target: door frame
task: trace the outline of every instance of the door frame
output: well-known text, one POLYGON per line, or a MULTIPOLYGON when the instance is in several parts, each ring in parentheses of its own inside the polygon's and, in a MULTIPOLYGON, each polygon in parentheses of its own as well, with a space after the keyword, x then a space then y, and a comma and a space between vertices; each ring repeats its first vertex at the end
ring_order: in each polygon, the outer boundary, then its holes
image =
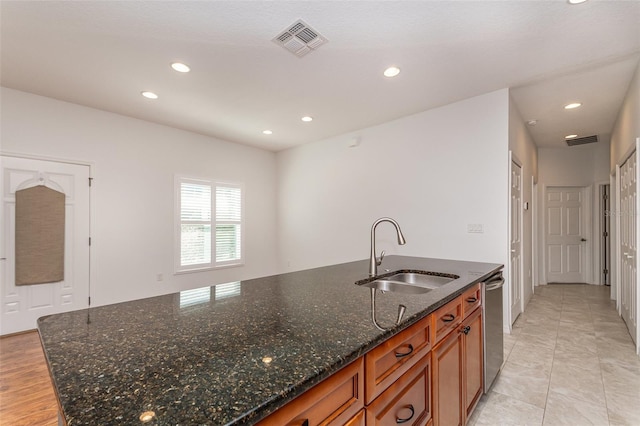
MULTIPOLYGON (((616 295, 616 306, 618 314, 621 316, 621 272, 622 262, 620 250, 618 250, 621 239, 620 219, 621 207, 620 192, 621 188, 620 183, 621 175, 620 177, 621 166, 635 153, 640 153, 640 137, 636 137, 635 142, 631 144, 620 161, 616 163, 615 170, 615 206, 616 210, 615 219, 615 235, 616 239, 614 244, 616 248, 614 253, 615 257, 616 276, 615 277, 616 287, 615 291, 616 295)), ((636 354, 640 355, 640 280, 636 279, 637 286, 636 291, 636 318, 638 322, 636 326, 636 334, 635 338, 636 346, 636 354)), ((636 212, 640 212, 640 172, 640 168, 637 164, 636 169, 636 190, 638 195, 636 198, 636 212)), ((640 215, 636 215, 636 247, 640 247, 638 243, 640 240, 640 215)), ((636 271, 640 271, 640 257, 636 255, 636 271)))
POLYGON ((546 218, 547 196, 548 188, 555 188, 559 187, 570 188, 580 188, 584 200, 582 204, 584 219, 583 218, 584 238, 586 239, 584 257, 584 275, 585 283, 592 283, 593 279, 592 277, 593 267, 587 267, 593 264, 593 255, 592 234, 593 222, 592 218, 593 214, 592 197, 591 198, 592 185, 587 186, 552 184, 543 184, 541 213, 539 217, 541 234, 540 232, 540 251, 541 255, 539 260, 540 268, 540 284, 544 285, 548 284, 546 253, 546 218))
MULTIPOLYGON (((84 166, 88 167, 90 183, 89 194, 89 231, 90 239, 93 234, 93 226, 95 222, 95 212, 94 203, 95 197, 93 196, 94 186, 93 188, 95 163, 91 161, 30 154, 15 152, 0 150, 0 157, 11 157, 30 160, 46 161, 84 166)), ((91 307, 92 283, 96 282, 95 269, 91 266, 95 264, 94 253, 92 249, 92 243, 89 246, 89 267, 88 288, 88 307, 91 307)), ((4 176, 0 173, 0 187, 4 186, 4 176)), ((4 253, 0 253, 0 260, 6 257, 4 253)), ((0 215, 4 215, 3 209, 0 209, 0 215)), ((4 219, 0 216, 0 223, 4 219)))
MULTIPOLYGON (((507 251, 507 257, 508 261, 504 268, 508 271, 507 278, 509 283, 513 282, 513 271, 511 271, 511 247, 512 235, 511 231, 512 227, 511 200, 512 176, 511 169, 513 162, 521 168, 521 178, 524 174, 523 164, 513 152, 512 150, 509 150, 508 185, 508 204, 509 212, 508 216, 507 251)), ((520 210, 522 216, 520 222, 520 263, 519 272, 520 294, 520 312, 524 313, 523 288, 524 284, 523 267, 523 237, 524 227, 523 229, 524 216, 522 209, 524 193, 523 180, 521 179, 521 187, 520 210)), ((510 334, 514 320, 511 308, 511 303, 512 285, 505 285, 503 288, 503 304, 505 315, 504 331, 510 334)))
POLYGON ((593 262, 594 269, 593 273, 595 283, 599 285, 605 285, 607 280, 611 286, 611 264, 612 260, 611 255, 611 242, 612 238, 611 225, 612 220, 606 211, 611 211, 611 204, 612 199, 610 182, 606 181, 596 182, 594 190, 596 204, 594 208, 598 213, 598 220, 594 220, 594 238, 598 239, 597 245, 594 239, 594 259, 598 260, 593 262), (605 244, 603 233, 606 231, 606 226, 605 219, 608 218, 608 223, 609 227, 607 244, 605 244), (607 192, 609 207, 607 210, 607 204, 603 198, 605 187, 607 192), (605 281, 604 270, 607 265, 608 269, 607 278, 605 281), (609 264, 604 260, 606 255, 609 264))

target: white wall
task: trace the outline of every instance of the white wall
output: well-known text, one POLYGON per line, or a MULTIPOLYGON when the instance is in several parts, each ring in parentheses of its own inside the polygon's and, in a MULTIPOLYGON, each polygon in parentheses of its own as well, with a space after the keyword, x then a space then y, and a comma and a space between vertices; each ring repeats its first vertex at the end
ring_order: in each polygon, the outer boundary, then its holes
POLYGON ((533 222, 534 202, 535 202, 532 189, 532 183, 538 179, 538 155, 537 148, 520 113, 511 98, 509 104, 509 148, 513 154, 522 164, 522 203, 529 202, 529 208, 523 211, 522 238, 523 250, 522 254, 523 258, 522 272, 523 290, 522 295, 524 307, 533 295, 533 285, 538 283, 533 283, 534 267, 533 257, 534 249, 533 222))
POLYGON ((505 89, 434 109, 356 132, 278 152, 278 223, 279 263, 281 272, 368 258, 371 225, 378 217, 389 216, 398 221, 407 239, 406 246, 397 246, 392 225, 383 223, 378 228, 378 253, 384 249, 386 253, 504 263, 507 258, 508 165, 508 93, 505 89), (484 234, 467 234, 467 224, 483 224, 484 234), (353 148, 347 146, 353 137, 360 137, 360 145, 353 148))
POLYGON ((624 157, 635 143, 635 139, 640 137, 640 63, 631 82, 611 135, 611 153, 610 170, 612 174, 615 170, 616 164, 622 164, 624 157))
POLYGON ((538 149, 539 157, 539 203, 540 211, 538 228, 540 245, 539 250, 540 261, 539 265, 540 281, 545 284, 544 259, 544 206, 545 188, 551 186, 565 186, 588 187, 590 202, 585 211, 590 225, 590 234, 587 245, 589 258, 587 263, 591 266, 587 280, 590 284, 598 284, 600 279, 600 249, 599 244, 600 226, 598 213, 599 209, 599 184, 609 183, 609 162, 610 144, 608 140, 603 140, 598 143, 558 148, 542 147, 538 149))
POLYGON ((0 127, 3 152, 8 152, 92 162, 94 185, 92 189, 92 305, 106 304, 219 283, 273 274, 276 270, 276 161, 273 153, 114 114, 9 89, 2 88, 0 93, 2 113, 0 127), (174 177, 175 173, 244 182, 245 188, 245 267, 173 276, 174 200, 174 177), (164 274, 164 281, 156 282, 157 273, 164 274))
MULTIPOLYGON (((622 164, 626 156, 635 144, 636 138, 640 138, 640 63, 636 70, 618 115, 611 137, 610 164, 610 171, 614 175, 616 166, 622 164)), ((612 221, 612 272, 611 276, 612 290, 612 298, 616 294, 617 274, 616 266, 617 246, 618 242, 615 239, 615 221, 612 221)), ((612 193, 611 208, 615 210, 616 202, 616 194, 614 186, 612 184, 612 193)))

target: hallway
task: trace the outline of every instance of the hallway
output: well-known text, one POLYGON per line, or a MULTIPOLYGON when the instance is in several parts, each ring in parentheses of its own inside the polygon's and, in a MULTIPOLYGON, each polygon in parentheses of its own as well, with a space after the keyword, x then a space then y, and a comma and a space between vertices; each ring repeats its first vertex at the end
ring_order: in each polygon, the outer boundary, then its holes
POLYGON ((505 335, 505 365, 491 391, 483 397, 469 423, 473 426, 493 425, 640 425, 640 358, 634 352, 634 347, 625 325, 615 310, 615 302, 609 299, 609 287, 578 284, 553 284, 537 287, 525 311, 516 322, 511 335, 505 335))

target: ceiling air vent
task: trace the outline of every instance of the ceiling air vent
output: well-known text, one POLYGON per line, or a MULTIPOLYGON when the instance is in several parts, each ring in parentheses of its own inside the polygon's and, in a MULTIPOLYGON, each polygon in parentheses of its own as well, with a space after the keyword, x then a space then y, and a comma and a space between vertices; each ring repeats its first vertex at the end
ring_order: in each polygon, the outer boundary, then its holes
POLYGON ((567 139, 566 142, 568 146, 573 146, 599 142, 598 141, 598 136, 596 135, 591 135, 593 136, 581 137, 582 138, 567 139))
POLYGON ((299 57, 303 56, 327 42, 327 39, 320 35, 316 30, 312 28, 302 20, 298 20, 282 32, 272 39, 272 41, 299 57))

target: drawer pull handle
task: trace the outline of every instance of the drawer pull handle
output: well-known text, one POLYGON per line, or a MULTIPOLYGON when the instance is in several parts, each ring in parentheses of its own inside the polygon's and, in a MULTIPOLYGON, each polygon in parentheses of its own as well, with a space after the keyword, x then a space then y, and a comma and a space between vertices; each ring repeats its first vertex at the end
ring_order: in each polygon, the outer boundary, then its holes
POLYGON ((399 424, 405 423, 411 420, 413 417, 415 413, 413 405, 410 404, 402 408, 407 408, 409 409, 411 413, 409 417, 405 418, 402 418, 396 417, 396 423, 399 424))
POLYGON ((451 322, 455 320, 455 315, 451 314, 448 314, 444 316, 443 315, 442 320, 444 322, 451 322))
POLYGON ((407 356, 411 354, 414 350, 413 346, 410 344, 408 344, 408 348, 409 348, 408 352, 402 353, 400 353, 396 352, 395 354, 396 358, 402 358, 407 356))
POLYGON ((477 302, 478 299, 475 297, 470 297, 465 300, 469 303, 473 303, 477 302))

